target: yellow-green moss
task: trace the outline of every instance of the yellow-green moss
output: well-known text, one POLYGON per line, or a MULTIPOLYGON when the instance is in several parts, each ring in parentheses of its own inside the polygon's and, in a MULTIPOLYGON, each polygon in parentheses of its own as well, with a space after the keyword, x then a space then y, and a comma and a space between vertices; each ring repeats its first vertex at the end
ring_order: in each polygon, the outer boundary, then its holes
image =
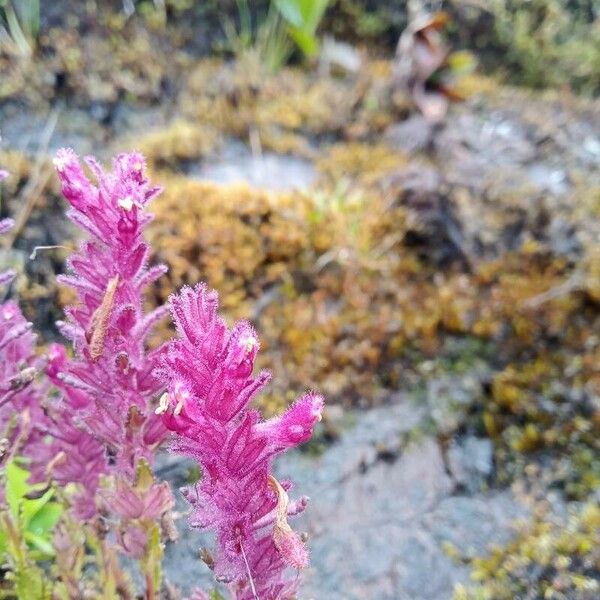
POLYGON ((156 129, 140 137, 131 140, 129 145, 136 148, 143 153, 149 164, 166 165, 172 165, 177 166, 180 161, 186 161, 197 160, 216 151, 220 142, 220 135, 214 128, 187 122, 180 119, 176 119, 166 127, 156 129))
POLYGON ((326 182, 330 185, 334 185, 345 179, 363 185, 370 185, 395 172, 407 166, 408 162, 405 155, 390 148, 385 144, 381 143, 373 145, 362 142, 336 144, 327 150, 317 163, 317 167, 326 182))
POLYGON ((600 594, 600 509, 596 502, 589 502, 579 507, 571 507, 566 518, 556 517, 547 512, 534 518, 533 523, 521 526, 521 532, 516 539, 505 547, 497 548, 486 558, 478 558, 472 561, 472 578, 476 583, 472 586, 456 586, 453 600, 513 600, 517 598, 537 598, 552 600, 593 600, 600 594))

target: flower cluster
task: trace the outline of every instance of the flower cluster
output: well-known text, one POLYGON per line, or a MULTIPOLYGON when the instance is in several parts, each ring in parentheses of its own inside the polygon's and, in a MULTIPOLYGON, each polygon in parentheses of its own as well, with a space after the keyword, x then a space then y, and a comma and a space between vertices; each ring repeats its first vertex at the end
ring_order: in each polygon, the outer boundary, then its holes
MULTIPOLYGON (((36 337, 32 330, 32 324, 25 319, 17 303, 10 300, 0 304, 0 435, 3 441, 2 456, 7 452, 13 453, 18 451, 25 455, 35 455, 42 436, 38 433, 30 430, 32 423, 40 423, 45 418, 40 404, 41 392, 34 380, 41 367, 41 362, 35 355, 35 345, 36 337)), ((0 273, 0 286, 10 283, 16 275, 14 271, 8 270, 0 273)), ((12 219, 2 219, 0 223, 0 234, 7 232, 13 225, 12 219)), ((36 479, 43 479, 43 470, 38 469, 33 473, 36 479)), ((0 169, 0 182, 9 175, 6 171, 0 169)))
POLYGON ((164 306, 145 314, 141 300, 145 289, 166 271, 164 266, 147 267, 149 249, 143 238, 143 228, 152 218, 144 209, 161 189, 150 187, 144 173, 145 166, 142 156, 136 153, 118 155, 115 159, 112 172, 105 172, 95 160, 89 158, 85 161, 99 183, 94 186, 86 176, 76 155, 69 148, 58 152, 54 161, 64 195, 71 205, 67 215, 74 224, 88 233, 88 237, 68 262, 69 274, 60 277, 60 281, 77 291, 78 303, 66 309, 67 321, 58 323, 59 329, 72 343, 74 358, 69 358, 64 348, 55 345, 51 348, 48 375, 64 394, 63 405, 54 420, 54 437, 63 440, 81 458, 67 461, 57 475, 82 483, 90 498, 94 495, 100 474, 110 472, 119 474, 132 481, 138 461, 142 458, 152 464, 156 449, 168 432, 154 412, 153 404, 161 385, 152 375, 159 351, 147 352, 146 340, 153 327, 166 312, 164 306))
MULTIPOLYGON (((168 312, 167 306, 145 313, 143 306, 143 291, 166 271, 164 266, 147 267, 149 249, 143 238, 143 228, 151 219, 145 208, 160 190, 149 185, 142 156, 136 153, 117 155, 111 172, 105 172, 94 159, 85 159, 97 182, 91 183, 75 153, 67 149, 59 151, 54 162, 69 208, 66 216, 88 235, 68 261, 68 273, 59 279, 76 291, 77 302, 65 310, 67 318, 57 326, 71 344, 72 352, 60 344, 52 344, 43 358, 35 357, 35 336, 14 301, 0 304, 0 423, 3 437, 29 459, 32 477, 38 481, 52 479, 60 485, 77 484, 71 515, 90 526, 88 532, 108 525, 120 551, 137 560, 145 577, 147 599, 155 599, 161 587, 160 566, 164 540, 176 537, 170 512, 174 502, 169 484, 156 482, 151 469, 157 450, 170 435, 172 451, 196 458, 204 475, 199 483, 183 491, 192 508, 190 522, 193 527, 212 528, 217 534, 218 552, 204 555, 220 582, 227 582, 237 600, 285 600, 295 596, 299 577, 289 577, 287 570, 307 567, 308 553, 302 538, 291 529, 287 519, 305 509, 308 499, 289 500, 290 481, 277 481, 270 471, 274 456, 309 439, 322 411, 323 399, 313 392, 303 396, 280 417, 266 420, 247 406, 271 378, 268 372, 253 373, 259 343, 251 325, 240 321, 231 330, 217 313, 218 295, 202 284, 171 296, 170 309, 180 336, 150 352, 146 341, 154 325, 168 312)), ((107 545, 107 535, 100 534, 97 550, 103 555, 101 585, 109 596, 118 589, 116 549, 107 545)), ((83 565, 80 553, 65 552, 62 579, 75 596, 81 592, 75 565, 83 565)), ((80 534, 70 535, 64 526, 57 535, 57 547, 66 548, 80 534)), ((15 273, 0 273, 0 283, 10 282, 15 273)), ((11 226, 9 220, 0 222, 0 233, 11 226)), ((207 598, 198 589, 192 598, 207 598)))
POLYGON ((171 310, 180 338, 170 343, 157 374, 168 387, 157 411, 162 414, 165 425, 176 434, 171 448, 174 452, 195 458, 201 465, 203 476, 200 482, 183 491, 192 508, 190 526, 213 529, 217 535, 219 550, 215 558, 209 561, 218 579, 229 583, 237 600, 292 598, 295 592, 298 578, 287 579, 286 567, 301 568, 307 566, 308 554, 301 539, 288 525, 286 518, 302 511, 306 507, 307 497, 290 503, 287 495, 291 482, 278 482, 271 474, 271 463, 274 456, 309 439, 322 411, 323 399, 315 393, 307 393, 279 417, 264 422, 257 411, 248 409, 250 401, 269 382, 270 374, 263 371, 253 377, 253 368, 258 349, 258 338, 249 323, 239 322, 230 331, 218 313, 218 295, 201 284, 194 289, 184 287, 180 294, 170 297, 171 310))

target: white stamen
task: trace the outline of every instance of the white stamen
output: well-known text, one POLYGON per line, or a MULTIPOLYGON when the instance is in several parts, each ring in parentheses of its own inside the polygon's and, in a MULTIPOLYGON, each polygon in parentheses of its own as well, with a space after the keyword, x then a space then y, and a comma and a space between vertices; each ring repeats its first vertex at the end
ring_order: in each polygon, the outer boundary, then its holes
POLYGON ((181 394, 177 396, 177 403, 173 412, 175 416, 178 416, 181 412, 184 406, 184 403, 185 397, 181 394))
POLYGON ((66 165, 66 160, 60 157, 56 157, 53 159, 53 163, 56 168, 58 172, 63 172, 66 165))
POLYGON ((134 204, 133 200, 129 197, 125 197, 127 198, 119 199, 118 201, 118 205, 126 211, 129 212, 133 208, 134 204))
POLYGON ((253 349, 257 346, 258 343, 256 339, 252 336, 248 336, 248 337, 240 339, 240 344, 244 349, 247 354, 251 353, 253 349))
POLYGON ((164 414, 168 409, 169 405, 169 395, 166 391, 161 397, 159 400, 159 404, 155 411, 155 414, 160 415, 160 414, 164 414))

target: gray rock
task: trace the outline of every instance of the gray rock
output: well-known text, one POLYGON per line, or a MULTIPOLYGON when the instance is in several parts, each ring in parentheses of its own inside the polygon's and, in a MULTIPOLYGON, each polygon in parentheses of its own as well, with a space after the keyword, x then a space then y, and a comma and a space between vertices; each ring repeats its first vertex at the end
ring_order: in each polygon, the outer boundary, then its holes
POLYGON ((472 493, 480 490, 483 483, 493 473, 493 446, 491 440, 484 438, 477 438, 472 435, 461 439, 453 441, 448 449, 447 456, 448 465, 453 478, 456 482, 472 493))
POLYGON ((425 516, 424 524, 439 545, 450 544, 456 549, 462 558, 472 558, 486 554, 492 546, 505 544, 511 539, 514 523, 520 519, 526 518, 528 513, 525 508, 517 502, 510 491, 502 491, 489 494, 483 494, 472 496, 456 496, 444 498, 432 513, 425 516))
POLYGON ((335 71, 346 73, 354 74, 358 72, 362 65, 362 58, 358 49, 346 42, 336 40, 330 36, 325 36, 321 45, 319 57, 319 67, 322 72, 335 71))
POLYGON ((385 131, 385 137, 391 147, 402 152, 409 154, 413 154, 425 151, 432 142, 434 133, 434 125, 420 114, 416 114, 401 122, 392 125, 385 131))
MULTIPOLYGON (((308 533, 312 564, 304 575, 301 598, 337 600, 450 600, 455 584, 469 582, 469 567, 452 561, 444 547, 449 542, 466 556, 485 551, 492 543, 502 543, 511 537, 511 520, 524 512, 509 491, 461 497, 452 496, 455 484, 446 470, 439 446, 433 438, 425 437, 406 446, 406 434, 421 426, 426 410, 400 398, 404 403, 353 413, 354 426, 344 430, 338 441, 318 458, 296 450, 282 457, 275 464, 277 477, 294 479, 293 495, 307 494, 312 500, 306 513, 294 519, 293 528, 308 533), (396 450, 396 460, 382 460, 377 450, 381 446, 396 450)), ((187 594, 194 585, 209 589, 213 585, 210 571, 197 559, 199 547, 212 544, 210 536, 197 532, 190 532, 182 519, 179 523, 181 541, 165 550, 165 575, 187 594)), ((463 444, 466 452, 474 448, 477 456, 471 467, 484 474, 488 467, 486 451, 475 437, 463 444)))
POLYGON ((447 434, 453 433, 464 422, 467 410, 474 403, 481 391, 481 382, 477 377, 473 376, 458 377, 453 375, 430 379, 427 384, 427 401, 431 417, 435 423, 439 432, 447 434))
POLYGON ((316 181, 316 170, 310 161, 298 157, 287 155, 281 155, 270 152, 254 154, 245 145, 238 142, 230 142, 225 147, 222 154, 218 159, 204 162, 189 170, 189 175, 195 178, 223 184, 234 183, 244 183, 257 188, 275 191, 282 191, 307 188, 316 181))
POLYGON ((176 522, 179 535, 177 542, 166 546, 163 561, 163 574, 167 581, 177 587, 185 594, 189 594, 193 588, 200 588, 208 591, 216 586, 213 573, 200 558, 200 550, 206 547, 210 548, 214 546, 214 538, 212 534, 202 531, 190 529, 187 524, 187 516, 189 507, 177 489, 175 493, 177 499, 176 507, 179 517, 176 522))

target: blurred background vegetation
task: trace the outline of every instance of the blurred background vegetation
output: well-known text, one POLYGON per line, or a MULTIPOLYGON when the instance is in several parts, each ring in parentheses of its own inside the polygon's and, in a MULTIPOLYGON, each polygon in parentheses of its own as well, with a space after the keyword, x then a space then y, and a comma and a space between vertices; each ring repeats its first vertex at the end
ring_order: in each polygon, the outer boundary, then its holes
MULTIPOLYGON (((400 2, 388 0, 217 0, 68 1, 0 0, 0 165, 13 174, 2 190, 2 216, 15 216, 18 225, 6 245, 5 260, 23 273, 12 292, 20 296, 28 315, 51 341, 56 335, 53 323, 67 299, 54 283, 67 250, 74 243, 50 164, 51 153, 62 144, 107 159, 115 151, 136 146, 146 154, 153 179, 165 186, 150 233, 156 260, 167 262, 171 271, 156 287, 151 302, 163 301, 176 286, 204 279, 219 291, 229 318, 247 317, 257 325, 263 345, 263 363, 277 374, 263 408, 274 412, 307 387, 322 389, 331 404, 364 408, 387 403, 401 389, 431 409, 425 429, 444 446, 467 433, 492 440, 494 470, 487 487, 523 483, 537 499, 557 489, 569 507, 561 517, 539 510, 515 543, 473 563, 480 589, 456 589, 457 598, 597 598, 600 549, 597 503, 600 478, 599 328, 600 278, 600 105, 600 6, 597 0, 449 0, 445 2, 400 2), (34 246, 64 246, 40 252, 29 261, 34 246)), ((337 435, 335 425, 326 421, 325 444, 337 435)))

